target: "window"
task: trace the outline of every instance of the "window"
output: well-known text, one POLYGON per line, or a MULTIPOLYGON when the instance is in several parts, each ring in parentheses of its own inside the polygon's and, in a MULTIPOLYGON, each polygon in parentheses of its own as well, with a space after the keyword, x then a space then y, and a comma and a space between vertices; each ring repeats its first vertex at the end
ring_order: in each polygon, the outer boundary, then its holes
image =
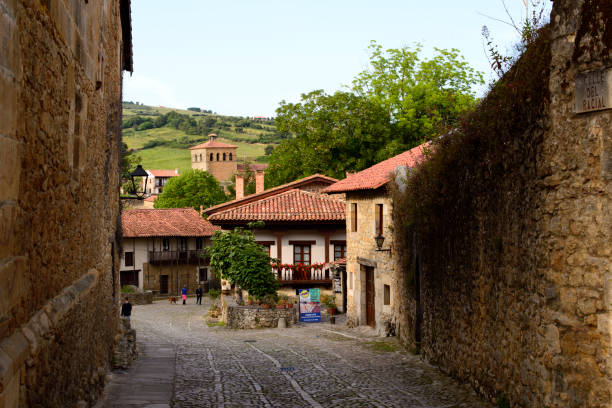
POLYGON ((383 221, 383 204, 376 204, 375 213, 375 231, 377 235, 383 235, 383 230, 384 226, 383 221))
POLYGON ((271 245, 275 244, 274 243, 274 241, 257 241, 258 244, 263 246, 264 248, 264 252, 269 256, 271 256, 271 245))
POLYGON ((208 280, 208 272, 207 268, 199 268, 199 274, 198 272, 199 282, 201 282, 201 283, 208 280))
POLYGON ((223 153, 223 161, 226 161, 226 153, 223 153))
POLYGON ((385 284, 384 287, 384 305, 390 305, 390 286, 385 284))
POLYGON ((334 243, 334 261, 341 259, 346 258, 346 242, 338 242, 334 243))
POLYGON ((187 238, 180 238, 179 245, 180 243, 180 251, 186 251, 187 249, 187 238))
POLYGON ((213 157, 213 153, 210 153, 209 160, 210 161, 214 161, 213 157))
POLYGON ((196 240, 196 249, 199 250, 203 249, 203 238, 201 237, 197 237, 196 240))
POLYGON ((311 262, 311 246, 302 244, 303 245, 294 245, 294 264, 297 263, 310 264, 311 262))
POLYGON ((134 266, 134 252, 125 252, 125 266, 134 266))
POLYGON ((233 159, 233 155, 230 151, 229 156, 229 161, 232 161, 233 159))
POLYGON ((220 155, 218 152, 216 155, 216 161, 220 161, 220 155))
POLYGON ((197 155, 194 155, 193 158, 193 162, 196 162, 197 160, 197 155))
POLYGON ((170 249, 170 239, 168 238, 163 238, 162 241, 162 250, 165 251, 169 251, 170 249))
POLYGON ((358 221, 357 212, 357 203, 352 203, 351 206, 352 211, 351 212, 351 223, 352 231, 355 232, 357 231, 357 219, 358 221))
POLYGON ((202 161, 202 154, 199 155, 199 160, 202 161))

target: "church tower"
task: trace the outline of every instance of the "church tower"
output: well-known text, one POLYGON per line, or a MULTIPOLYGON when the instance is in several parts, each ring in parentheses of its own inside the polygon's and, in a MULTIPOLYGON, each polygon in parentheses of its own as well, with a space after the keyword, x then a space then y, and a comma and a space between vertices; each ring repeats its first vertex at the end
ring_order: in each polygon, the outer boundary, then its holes
POLYGON ((237 146, 220 142, 216 140, 217 134, 209 134, 209 141, 190 148, 192 169, 199 169, 207 171, 220 182, 226 182, 231 180, 232 176, 236 173, 237 167, 237 146))

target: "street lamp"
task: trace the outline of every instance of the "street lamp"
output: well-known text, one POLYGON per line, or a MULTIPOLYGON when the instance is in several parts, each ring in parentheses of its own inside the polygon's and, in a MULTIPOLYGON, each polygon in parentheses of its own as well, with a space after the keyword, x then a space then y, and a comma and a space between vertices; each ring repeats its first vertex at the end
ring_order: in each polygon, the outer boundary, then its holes
POLYGON ((375 237, 374 237, 377 248, 376 251, 380 251, 384 252, 388 251, 391 252, 391 248, 387 249, 382 249, 383 243, 384 245, 385 237, 380 234, 380 233, 375 237))
POLYGON ((141 200, 145 197, 148 178, 148 174, 142 167, 139 163, 134 171, 130 172, 130 177, 132 184, 135 198, 141 200), (135 181, 135 177, 144 177, 145 179, 143 191, 139 194, 136 188, 135 181))

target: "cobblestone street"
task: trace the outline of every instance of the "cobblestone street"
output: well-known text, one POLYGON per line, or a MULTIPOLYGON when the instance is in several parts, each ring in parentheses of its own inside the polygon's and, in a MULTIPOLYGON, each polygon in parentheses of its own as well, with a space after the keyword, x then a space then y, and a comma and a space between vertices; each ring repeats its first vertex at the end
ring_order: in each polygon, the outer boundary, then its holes
POLYGON ((104 401, 100 402, 99 407, 365 407, 492 407, 479 399, 472 391, 440 373, 437 369, 398 347, 395 340, 370 337, 359 330, 325 324, 299 325, 293 328, 237 331, 219 327, 208 327, 205 320, 210 301, 206 298, 203 306, 196 306, 190 297, 188 305, 171 305, 166 301, 156 302, 152 305, 134 306, 132 325, 137 331, 140 357, 128 371, 115 371, 104 401))

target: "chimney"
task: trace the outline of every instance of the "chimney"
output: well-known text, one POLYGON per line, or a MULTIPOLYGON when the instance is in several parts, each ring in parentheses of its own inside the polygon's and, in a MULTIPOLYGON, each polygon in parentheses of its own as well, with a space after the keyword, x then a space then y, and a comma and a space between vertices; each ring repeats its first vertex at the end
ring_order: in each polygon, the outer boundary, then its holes
POLYGON ((203 205, 200 205, 200 210, 199 212, 201 216, 203 215, 203 211, 204 209, 203 205))
POLYGON ((260 193, 264 191, 264 182, 265 172, 261 171, 257 171, 255 174, 256 186, 256 193, 260 193))
POLYGON ((210 141, 214 141, 217 137, 217 135, 213 133, 209 134, 209 137, 210 141))
POLYGON ((242 174, 236 174, 235 179, 235 187, 236 199, 240 199, 244 198, 244 175, 242 174))

